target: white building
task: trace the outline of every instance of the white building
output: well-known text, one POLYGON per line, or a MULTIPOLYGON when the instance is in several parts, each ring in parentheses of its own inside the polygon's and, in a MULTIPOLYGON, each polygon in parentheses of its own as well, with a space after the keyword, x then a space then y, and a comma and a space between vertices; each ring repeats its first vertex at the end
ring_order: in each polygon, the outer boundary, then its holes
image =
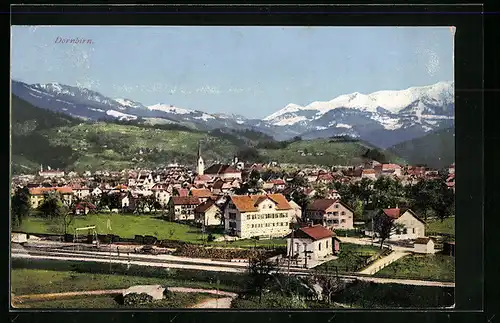
POLYGON ((292 240, 291 234, 287 236, 287 256, 297 259, 303 259, 307 256, 309 260, 321 260, 332 255, 339 250, 338 238, 336 241, 332 231, 320 225, 313 225, 311 226, 303 227, 296 230, 293 234, 293 243, 292 240))
MULTIPOLYGON (((399 224, 403 227, 400 231, 397 227, 394 228, 389 239, 392 240, 411 240, 423 237, 425 237, 425 222, 416 215, 413 211, 409 209, 390 208, 383 210, 383 215, 388 217, 394 220, 394 224, 399 224)), ((372 226, 369 224, 365 233, 366 235, 371 236, 372 234, 370 227, 372 226)))
POLYGON ((261 195, 232 195, 228 204, 224 211, 225 229, 229 234, 237 236, 241 238, 262 237, 268 238, 273 237, 282 237, 290 232, 290 224, 295 213, 295 211, 286 199, 282 194, 265 194, 261 195))
POLYGON ((434 254, 435 252, 435 248, 434 250, 435 245, 433 240, 431 238, 425 237, 421 237, 423 238, 417 238, 414 243, 414 252, 416 253, 429 254, 434 254))

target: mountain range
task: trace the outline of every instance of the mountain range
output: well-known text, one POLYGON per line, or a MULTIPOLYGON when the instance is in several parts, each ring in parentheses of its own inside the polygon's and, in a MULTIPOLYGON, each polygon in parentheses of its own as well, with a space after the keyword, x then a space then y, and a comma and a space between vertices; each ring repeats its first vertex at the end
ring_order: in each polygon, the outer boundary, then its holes
POLYGON ((204 131, 226 128, 239 130, 248 129, 261 132, 278 140, 287 140, 297 136, 305 139, 328 138, 338 136, 347 136, 360 139, 382 148, 387 148, 402 142, 421 137, 433 131, 453 127, 454 123, 454 82, 440 82, 429 86, 415 87, 399 91, 381 91, 368 94, 355 93, 342 95, 328 101, 318 101, 302 106, 292 103, 263 119, 250 119, 237 115, 207 113, 200 110, 189 110, 169 104, 160 103, 148 106, 128 98, 110 98, 94 90, 57 83, 31 84, 12 80, 12 89, 13 94, 37 107, 66 114, 87 120, 131 120, 146 124, 176 124, 204 131))

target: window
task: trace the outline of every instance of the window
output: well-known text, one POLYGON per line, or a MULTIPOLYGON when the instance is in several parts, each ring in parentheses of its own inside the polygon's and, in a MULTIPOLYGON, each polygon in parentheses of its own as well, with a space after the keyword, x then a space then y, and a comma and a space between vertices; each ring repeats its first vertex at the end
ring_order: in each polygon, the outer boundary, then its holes
POLYGON ((252 215, 251 218, 254 219, 256 218, 255 215, 252 215))
POLYGON ((250 215, 247 215, 247 220, 250 220, 250 215))
POLYGON ((252 223, 251 228, 254 228, 254 224, 253 225, 252 223))
POLYGON ((407 230, 405 227, 403 230, 403 234, 407 234, 407 230))
POLYGON ((335 208, 339 208, 339 204, 335 204, 335 208))
POLYGON ((341 219, 341 223, 346 223, 346 220, 345 219, 341 219))
POLYGON ((345 215, 345 211, 343 211, 342 210, 341 215, 345 215))
POLYGON ((326 248, 330 247, 329 246, 328 239, 326 242, 326 248))
POLYGON ((338 216, 338 212, 333 212, 334 217, 335 216, 338 216))
POLYGON ((320 241, 318 245, 319 251, 321 251, 321 243, 320 241))
POLYGON ((412 230, 412 233, 416 233, 416 229, 414 227, 412 230))
POLYGON ((335 219, 331 221, 333 221, 333 224, 338 224, 339 223, 338 220, 335 219))
POLYGON ((272 205, 269 205, 268 208, 271 209, 272 207, 272 205))

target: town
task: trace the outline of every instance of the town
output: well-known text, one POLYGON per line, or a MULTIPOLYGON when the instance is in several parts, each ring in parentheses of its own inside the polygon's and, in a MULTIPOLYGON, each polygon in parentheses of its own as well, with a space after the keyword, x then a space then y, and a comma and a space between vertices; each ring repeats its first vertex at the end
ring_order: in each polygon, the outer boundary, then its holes
MULTIPOLYGON (((129 286, 126 278, 108 289, 124 288, 121 297, 134 304, 165 298, 166 291, 178 293, 189 287, 212 286, 204 289, 207 299, 199 307, 244 308, 288 308, 381 307, 400 307, 413 302, 411 297, 398 304, 386 303, 383 296, 369 296, 375 286, 391 286, 390 294, 404 288, 423 288, 431 300, 439 299, 439 303, 419 304, 414 306, 453 306, 453 297, 444 297, 454 285, 454 164, 444 169, 431 169, 423 165, 382 164, 370 159, 359 165, 339 165, 328 167, 282 164, 278 161, 265 164, 248 163, 235 157, 229 162, 206 165, 200 145, 197 160, 190 165, 171 164, 157 169, 125 169, 121 171, 66 172, 41 165, 39 173, 14 176, 12 180, 12 261, 24 269, 26 263, 44 263, 43 269, 50 269, 50 261, 89 265, 85 271, 127 275, 132 268, 175 268, 181 278, 200 281, 186 286, 166 287, 158 285, 129 286), (275 290, 271 276, 292 278, 302 287, 281 287, 275 290), (244 289, 237 288, 244 272, 248 275, 244 289)), ((28 295, 16 295, 12 301, 19 307, 28 304, 49 305, 28 295)), ((160 278, 151 278, 150 270, 142 279, 157 282, 160 278)), ((39 288, 47 293, 55 291, 48 285, 39 288)), ((82 275, 81 287, 87 289, 82 275)))

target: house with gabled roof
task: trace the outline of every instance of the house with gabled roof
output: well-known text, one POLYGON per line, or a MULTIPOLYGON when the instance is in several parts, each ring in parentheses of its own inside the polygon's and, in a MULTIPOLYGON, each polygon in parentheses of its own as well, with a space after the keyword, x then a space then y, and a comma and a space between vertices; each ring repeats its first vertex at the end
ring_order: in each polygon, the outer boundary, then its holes
POLYGON ((213 199, 209 199, 204 202, 196 207, 194 211, 194 223, 204 226, 216 226, 221 225, 221 216, 219 208, 213 199))
POLYGON ((309 204, 306 209, 305 214, 307 221, 311 222, 314 224, 320 224, 330 229, 353 229, 354 221, 353 217, 354 211, 350 206, 338 199, 316 199, 309 204))
MULTIPOLYGON (((392 233, 391 232, 390 240, 411 240, 423 237, 425 237, 425 223, 415 212, 410 209, 404 208, 397 208, 390 208, 384 209, 378 212, 381 216, 385 216, 393 220, 394 220, 394 224, 398 224, 401 226, 395 226, 392 233)), ((373 234, 371 230, 372 226, 371 220, 366 226, 365 234, 370 236, 373 234)), ((377 236, 376 232, 374 236, 377 236)))
POLYGON ((196 197, 198 197, 201 203, 203 203, 209 199, 213 195, 212 192, 208 189, 198 189, 192 188, 190 191, 189 195, 196 197))
POLYGON ((31 207, 34 209, 38 208, 43 202, 45 198, 45 194, 49 193, 54 191, 60 194, 62 201, 68 205, 72 204, 73 196, 73 191, 71 187, 38 187, 34 188, 30 188, 29 190, 31 207))
POLYGON ((257 195, 230 195, 228 203, 224 211, 225 229, 227 233, 241 238, 262 237, 266 238, 275 237, 281 237, 287 234, 290 230, 289 226, 295 211, 282 194, 261 194, 257 195))
POLYGON ((287 256, 297 260, 302 259, 306 257, 310 260, 318 261, 338 253, 340 250, 340 241, 332 231, 320 225, 310 225, 296 229, 293 233, 293 238, 291 232, 287 237, 287 256))
POLYGON ((172 196, 169 201, 168 206, 168 211, 170 219, 176 221, 194 221, 194 211, 197 206, 201 204, 201 203, 198 197, 190 196, 172 196))

